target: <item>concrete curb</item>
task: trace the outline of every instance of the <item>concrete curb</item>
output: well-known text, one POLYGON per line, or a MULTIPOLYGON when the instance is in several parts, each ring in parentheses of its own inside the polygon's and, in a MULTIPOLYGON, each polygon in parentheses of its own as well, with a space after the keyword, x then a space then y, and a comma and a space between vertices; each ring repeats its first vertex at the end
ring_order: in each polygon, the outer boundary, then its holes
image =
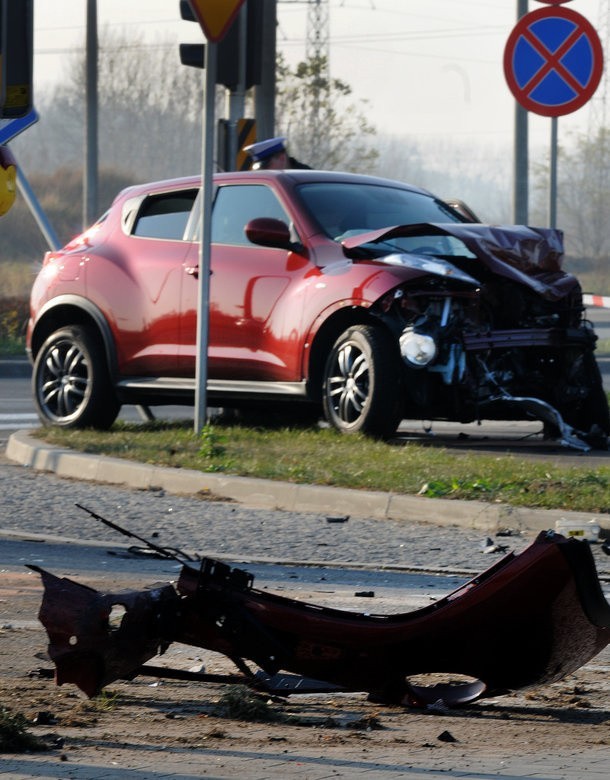
POLYGON ((23 466, 54 473, 61 477, 130 487, 137 489, 162 489, 172 494, 192 495, 208 493, 220 499, 235 501, 255 508, 330 514, 347 514, 351 516, 393 520, 442 526, 456 526, 494 533, 502 529, 536 531, 554 529, 557 520, 566 519, 577 522, 597 521, 602 525, 602 518, 589 513, 534 509, 473 501, 459 501, 321 486, 286 483, 270 480, 202 473, 194 470, 163 468, 122 459, 79 453, 69 449, 56 447, 35 439, 22 430, 10 435, 6 449, 7 457, 23 466))

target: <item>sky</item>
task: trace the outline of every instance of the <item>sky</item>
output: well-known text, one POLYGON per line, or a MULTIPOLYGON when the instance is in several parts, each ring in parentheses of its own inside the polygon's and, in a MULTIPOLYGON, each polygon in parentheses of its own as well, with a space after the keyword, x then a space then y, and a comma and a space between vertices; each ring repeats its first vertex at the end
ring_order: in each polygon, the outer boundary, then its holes
MULTIPOLYGON (((446 139, 483 146, 504 147, 512 146, 515 102, 504 78, 502 63, 506 41, 517 20, 517 0, 329 0, 330 74, 347 82, 353 88, 353 101, 366 101, 365 111, 378 132, 413 139, 446 139)), ((35 94, 61 78, 62 68, 69 53, 84 46, 86 0, 35 0, 35 94)), ((200 41, 202 34, 198 26, 180 19, 178 0, 97 0, 99 27, 122 32, 142 32, 150 44, 148 56, 154 56, 155 46, 183 42, 200 41)), ((278 47, 293 64, 304 58, 307 21, 307 3, 302 0, 278 0, 278 47)), ((605 116, 605 77, 592 100, 578 111, 558 119, 559 142, 567 144, 571 131, 587 132, 595 117, 605 116)), ((610 18, 610 0, 574 0, 566 6, 586 17, 598 31, 605 49, 607 34, 599 13, 605 10, 610 18)), ((550 145, 551 119, 529 113, 530 145, 543 147, 550 145)), ((541 2, 529 0, 529 11, 545 7, 541 2)))

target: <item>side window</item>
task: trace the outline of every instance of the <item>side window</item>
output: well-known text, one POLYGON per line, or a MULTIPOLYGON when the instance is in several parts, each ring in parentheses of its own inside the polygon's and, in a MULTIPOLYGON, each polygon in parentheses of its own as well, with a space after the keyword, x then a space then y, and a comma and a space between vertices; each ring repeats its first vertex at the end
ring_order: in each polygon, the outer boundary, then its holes
POLYGON ((277 198, 270 188, 264 185, 226 185, 218 188, 213 207, 212 216, 212 243, 253 246, 246 237, 244 230, 247 223, 254 218, 265 217, 270 217, 282 220, 290 225, 290 219, 277 198))
POLYGON ((132 232, 134 236, 173 240, 183 240, 190 213, 198 190, 192 190, 152 195, 145 199, 136 218, 132 232))

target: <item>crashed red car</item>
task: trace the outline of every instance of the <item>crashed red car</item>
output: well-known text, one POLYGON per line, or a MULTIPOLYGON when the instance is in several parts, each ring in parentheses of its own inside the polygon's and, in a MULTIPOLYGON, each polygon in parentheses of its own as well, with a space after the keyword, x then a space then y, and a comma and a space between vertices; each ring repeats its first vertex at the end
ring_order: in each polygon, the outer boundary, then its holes
MULTIPOLYGON (((323 413, 330 424, 340 430, 392 436, 402 418, 468 422, 484 419, 541 419, 547 434, 577 448, 606 447, 610 428, 608 406, 594 354, 596 335, 584 315, 580 285, 575 277, 562 271, 562 236, 560 231, 525 227, 491 227, 469 221, 457 209, 422 190, 389 180, 339 173, 300 170, 218 174, 215 178, 211 234, 212 248, 209 319, 208 397, 213 406, 259 408, 292 416, 323 413)), ((66 427, 111 426, 122 404, 194 403, 199 262, 200 182, 197 177, 136 186, 121 192, 101 220, 60 250, 48 253, 33 287, 27 346, 34 364, 33 392, 42 422, 66 427)))

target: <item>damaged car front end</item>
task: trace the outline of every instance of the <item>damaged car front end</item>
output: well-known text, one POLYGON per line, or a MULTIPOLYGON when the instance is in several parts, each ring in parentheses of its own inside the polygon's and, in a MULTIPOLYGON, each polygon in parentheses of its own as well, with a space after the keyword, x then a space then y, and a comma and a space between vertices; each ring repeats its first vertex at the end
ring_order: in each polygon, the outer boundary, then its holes
POLYGON ((354 262, 375 260, 382 264, 411 269, 414 277, 380 299, 376 310, 397 339, 403 364, 402 381, 405 418, 470 422, 485 419, 514 420, 535 419, 542 420, 546 437, 560 440, 563 445, 586 451, 592 447, 607 448, 610 423, 607 399, 594 353, 597 336, 585 315, 580 284, 575 277, 562 271, 562 236, 561 231, 520 226, 500 227, 463 223, 402 225, 343 238, 344 251, 354 262))
POLYGON ((255 588, 251 574, 213 559, 203 559, 198 567, 185 562, 177 582, 158 585, 139 591, 103 593, 32 566, 44 583, 44 597, 39 616, 49 636, 48 652, 56 667, 56 682, 75 684, 90 697, 115 680, 150 674, 211 682, 242 682, 260 690, 282 694, 317 691, 367 692, 373 700, 421 707, 441 699, 448 706, 457 706, 485 697, 554 682, 588 662, 610 642, 610 608, 602 592, 589 546, 547 531, 518 556, 512 553, 455 591, 424 608, 393 615, 354 613, 307 603, 255 588), (147 661, 164 652, 174 641, 222 653, 236 664, 237 674, 221 677, 147 665, 147 661), (420 684, 419 675, 464 676, 460 683, 420 684))

